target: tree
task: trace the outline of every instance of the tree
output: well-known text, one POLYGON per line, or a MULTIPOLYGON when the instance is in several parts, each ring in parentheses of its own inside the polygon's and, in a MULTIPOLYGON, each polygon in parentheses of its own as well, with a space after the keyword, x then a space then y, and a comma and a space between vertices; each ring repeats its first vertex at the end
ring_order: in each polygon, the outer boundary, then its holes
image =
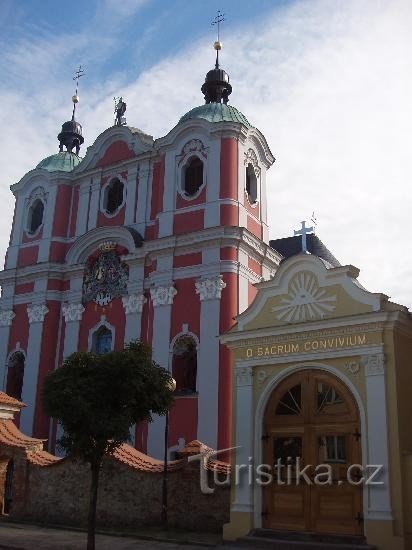
POLYGON ((130 427, 139 422, 152 420, 152 414, 165 415, 173 401, 172 379, 169 372, 152 361, 150 348, 141 342, 137 341, 127 345, 125 349, 101 355, 85 352, 76 352, 69 356, 60 367, 48 375, 44 383, 42 394, 45 413, 59 421, 65 433, 57 443, 73 458, 82 460, 90 465, 91 473, 87 550, 95 550, 96 511, 99 475, 104 455, 111 452, 128 439, 130 427))

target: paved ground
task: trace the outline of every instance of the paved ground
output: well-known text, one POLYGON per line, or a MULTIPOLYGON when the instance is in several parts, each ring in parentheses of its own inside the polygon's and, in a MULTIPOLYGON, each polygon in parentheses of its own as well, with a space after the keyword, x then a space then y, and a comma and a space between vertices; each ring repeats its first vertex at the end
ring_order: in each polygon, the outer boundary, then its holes
MULTIPOLYGON (((29 525, 5 523, 0 523, 0 550, 84 550, 86 546, 86 536, 85 532, 67 531, 58 529, 44 528, 29 525)), ((96 535, 96 550, 137 550, 142 549, 165 550, 174 550, 178 548, 189 550, 200 550, 207 547, 217 549, 216 541, 213 537, 209 540, 201 536, 198 541, 204 544, 199 545, 177 542, 163 542, 152 540, 144 540, 133 538, 127 538, 104 535, 96 535), (209 542, 211 546, 206 546, 209 542)), ((196 540, 196 535, 192 535, 192 540, 196 540)), ((223 549, 233 548, 224 546, 223 549)))

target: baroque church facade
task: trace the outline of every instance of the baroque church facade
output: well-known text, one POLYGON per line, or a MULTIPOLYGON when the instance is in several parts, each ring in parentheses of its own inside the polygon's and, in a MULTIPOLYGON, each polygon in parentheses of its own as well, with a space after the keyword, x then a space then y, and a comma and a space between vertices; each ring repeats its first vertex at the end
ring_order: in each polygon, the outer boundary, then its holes
MULTIPOLYGON (((82 159, 76 154, 83 142, 82 127, 75 119, 76 94, 72 120, 65 123, 58 137, 61 151, 45 159, 11 188, 16 198, 14 218, 4 269, 0 276, 3 291, 0 306, 0 378, 3 390, 27 404, 19 419, 20 429, 28 435, 49 440, 49 449, 54 451, 57 428, 42 411, 41 390, 44 377, 75 350, 88 350, 98 353, 122 348, 129 341, 140 338, 152 347, 154 361, 171 371, 177 383, 176 402, 170 415, 169 446, 173 450, 196 438, 215 449, 231 446, 231 408, 232 384, 231 353, 218 337, 233 325, 235 317, 247 308, 256 294, 254 284, 273 275, 282 257, 268 245, 266 173, 275 160, 264 137, 236 108, 227 104, 231 88, 228 75, 217 63, 208 73, 202 88, 206 103, 187 112, 167 135, 156 140, 134 127, 117 124, 100 134, 82 159)), ((158 418, 148 426, 138 426, 133 436, 137 449, 156 457, 162 457, 164 418, 158 418)))
MULTIPOLYGON (((46 440, 53 453, 59 429, 41 410, 41 389, 44 378, 75 350, 105 353, 140 338, 152 348, 154 361, 170 370, 177 383, 175 404, 170 412, 168 448, 172 452, 197 439, 210 449, 233 449, 230 521, 223 527, 226 539, 236 539, 255 529, 347 536, 352 544, 370 542, 380 550, 408 550, 412 541, 412 474, 411 387, 412 322, 410 312, 381 294, 368 293, 357 281, 358 269, 340 264, 315 235, 302 228, 302 236, 269 241, 265 174, 275 160, 262 133, 227 101, 232 90, 227 73, 220 68, 217 55, 216 67, 207 73, 202 89, 206 103, 187 112, 167 135, 157 139, 119 121, 99 135, 82 159, 78 155, 84 137, 74 114, 59 133, 60 152, 45 159, 11 188, 16 200, 10 243, 0 281, 0 389, 27 405, 15 419, 23 434, 46 440), (257 468, 261 465, 277 466, 276 483, 259 483, 257 468), (331 483, 315 483, 318 466, 328 467, 331 483), (369 479, 374 466, 379 467, 374 483, 366 483, 363 474, 369 479), (251 478, 237 480, 238 466, 251 478), (304 467, 305 483, 295 483, 304 467)), ((136 449, 159 459, 163 453, 165 418, 155 418, 153 424, 137 426, 131 435, 136 449)))

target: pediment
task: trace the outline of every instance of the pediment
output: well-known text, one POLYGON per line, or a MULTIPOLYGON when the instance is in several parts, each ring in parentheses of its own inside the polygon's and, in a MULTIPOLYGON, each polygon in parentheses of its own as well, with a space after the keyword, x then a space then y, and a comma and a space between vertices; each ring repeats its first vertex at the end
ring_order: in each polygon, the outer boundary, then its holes
POLYGON ((283 262, 273 278, 257 285, 258 293, 254 301, 248 309, 238 317, 238 323, 234 331, 241 330, 253 330, 259 328, 299 324, 367 313, 382 310, 383 303, 387 301, 387 297, 382 294, 372 293, 363 288, 357 280, 359 270, 353 266, 331 267, 318 257, 310 254, 300 254, 283 262))
POLYGON ((88 147, 86 154, 83 160, 72 172, 78 174, 94 168, 101 167, 136 157, 153 149, 153 138, 136 128, 125 126, 114 126, 109 128, 99 135, 92 146, 88 147))

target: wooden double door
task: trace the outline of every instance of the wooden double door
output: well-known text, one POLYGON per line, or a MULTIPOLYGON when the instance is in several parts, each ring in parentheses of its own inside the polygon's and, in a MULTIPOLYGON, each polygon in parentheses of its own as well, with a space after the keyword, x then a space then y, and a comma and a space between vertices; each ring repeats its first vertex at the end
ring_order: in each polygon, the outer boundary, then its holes
POLYGON ((286 379, 275 389, 269 400, 264 417, 263 444, 265 464, 273 465, 274 480, 263 488, 263 527, 273 529, 326 533, 359 535, 363 533, 362 516, 362 488, 359 479, 362 471, 354 465, 361 464, 360 425, 357 405, 347 387, 334 377, 319 370, 303 370, 286 379))

